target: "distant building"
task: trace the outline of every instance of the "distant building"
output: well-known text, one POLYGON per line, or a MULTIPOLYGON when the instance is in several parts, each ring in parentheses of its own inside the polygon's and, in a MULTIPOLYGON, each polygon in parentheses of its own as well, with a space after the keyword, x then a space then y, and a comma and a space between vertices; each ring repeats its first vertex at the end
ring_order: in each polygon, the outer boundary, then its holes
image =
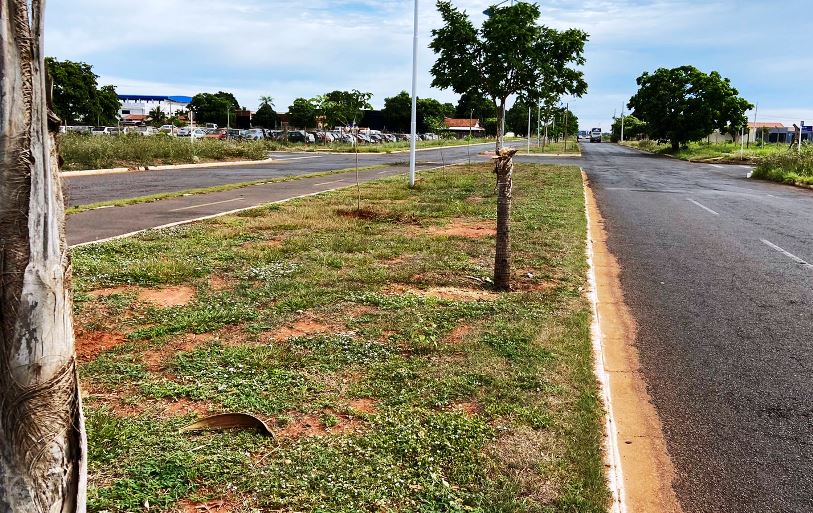
POLYGON ((130 124, 138 124, 145 121, 151 111, 158 107, 166 116, 173 116, 179 112, 186 111, 193 97, 185 96, 138 95, 118 95, 121 105, 119 112, 119 117, 123 123, 130 124))
POLYGON ((453 118, 444 118, 444 126, 447 131, 455 135, 458 139, 462 139, 466 137, 470 134, 475 137, 482 137, 485 133, 485 129, 479 126, 479 119, 475 118, 472 119, 468 118, 459 119, 453 118))

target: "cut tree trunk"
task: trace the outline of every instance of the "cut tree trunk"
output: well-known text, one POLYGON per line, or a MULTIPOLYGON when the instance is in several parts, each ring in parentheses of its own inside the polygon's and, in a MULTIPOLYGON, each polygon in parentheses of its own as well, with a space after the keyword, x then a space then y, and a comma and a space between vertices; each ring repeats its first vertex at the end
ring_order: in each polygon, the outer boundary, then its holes
POLYGON ((511 268, 510 263, 511 259, 510 250, 509 227, 512 192, 512 186, 513 156, 517 153, 517 149, 507 148, 501 148, 495 158, 495 172, 497 176, 497 222, 496 245, 494 272, 494 287, 500 291, 510 291, 510 284, 511 268))
POLYGON ((43 49, 44 0, 0 0, 0 182, 0 513, 63 513, 84 512, 86 505, 86 443, 74 348, 69 256, 64 235, 64 211, 54 135, 60 121, 49 112, 43 49))

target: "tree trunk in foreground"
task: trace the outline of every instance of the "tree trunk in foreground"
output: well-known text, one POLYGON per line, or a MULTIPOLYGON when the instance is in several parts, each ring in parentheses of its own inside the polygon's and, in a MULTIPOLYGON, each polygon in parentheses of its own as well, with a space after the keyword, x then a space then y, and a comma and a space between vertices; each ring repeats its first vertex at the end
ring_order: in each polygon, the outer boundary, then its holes
POLYGON ((502 148, 495 158, 495 172, 497 176, 497 221, 496 248, 494 270, 494 284, 496 289, 500 291, 510 291, 510 250, 509 229, 512 189, 513 156, 517 153, 517 149, 507 148, 502 148))
POLYGON ((86 446, 74 348, 69 259, 64 233, 64 212, 54 136, 48 129, 57 131, 59 120, 48 112, 42 29, 45 0, 0 0, 0 513, 84 513, 86 505, 86 446))

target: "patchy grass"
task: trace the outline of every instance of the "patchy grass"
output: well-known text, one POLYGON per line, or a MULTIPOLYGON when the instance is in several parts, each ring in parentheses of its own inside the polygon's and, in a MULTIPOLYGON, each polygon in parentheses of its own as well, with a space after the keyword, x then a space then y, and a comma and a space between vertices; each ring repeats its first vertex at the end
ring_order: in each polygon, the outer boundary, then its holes
MULTIPOLYGON (((145 203, 191 195, 196 195, 234 190, 251 186, 309 178, 356 171, 355 167, 335 170, 269 179, 265 179, 227 184, 203 188, 199 188, 162 193, 152 195, 98 202, 90 204, 71 206, 65 210, 67 215, 74 214, 96 209, 131 205, 145 203)), ((383 164, 358 167, 358 171, 364 171, 402 165, 400 162, 390 164, 383 164)))
POLYGON ((460 232, 494 223, 493 175, 488 164, 423 172, 414 191, 392 178, 361 186, 363 215, 346 215, 355 208, 357 191, 341 191, 74 250, 77 329, 105 342, 104 333, 116 334, 115 342, 96 343, 80 364, 87 413, 90 450, 89 511, 173 510, 222 501, 235 511, 604 512, 608 500, 601 455, 601 408, 591 362, 590 308, 581 291, 585 285, 585 217, 579 169, 517 163, 512 226, 515 292, 496 294, 480 285, 491 273, 495 237, 490 231, 460 232), (245 432, 182 434, 178 429, 207 412, 241 411, 261 416, 279 436, 268 438, 245 432), (150 300, 147 289, 194 290, 169 307, 150 300))
MULTIPOLYGON (((409 141, 354 146, 346 143, 316 144, 289 143, 274 141, 224 141, 212 139, 196 139, 193 144, 190 139, 158 135, 146 137, 141 135, 103 136, 70 133, 59 136, 59 151, 63 160, 62 169, 68 171, 122 167, 133 168, 149 166, 206 162, 252 160, 267 159, 270 151, 321 151, 351 153, 357 151, 361 153, 379 152, 390 153, 409 149, 409 141)), ((417 142, 417 148, 430 148, 466 144, 466 140, 441 139, 417 142)), ((491 142, 488 138, 475 139, 472 144, 491 142)))
MULTIPOLYGON (((530 149, 531 154, 568 154, 579 155, 580 151, 577 140, 568 140, 566 149, 564 141, 551 141, 543 145, 538 146, 535 139, 532 139, 530 149)), ((527 153, 527 146, 521 146, 520 149, 519 155, 527 153)))
POLYGON ((682 160, 697 162, 749 164, 756 164, 771 156, 782 154, 787 150, 788 146, 784 144, 765 144, 764 146, 752 143, 741 152, 741 145, 737 143, 716 143, 692 142, 686 147, 674 152, 669 144, 663 144, 648 140, 642 141, 626 141, 620 144, 653 153, 671 155, 682 160))
POLYGON ((787 184, 813 186, 813 146, 804 143, 800 152, 795 148, 784 151, 763 159, 753 172, 752 178, 771 180, 787 184))

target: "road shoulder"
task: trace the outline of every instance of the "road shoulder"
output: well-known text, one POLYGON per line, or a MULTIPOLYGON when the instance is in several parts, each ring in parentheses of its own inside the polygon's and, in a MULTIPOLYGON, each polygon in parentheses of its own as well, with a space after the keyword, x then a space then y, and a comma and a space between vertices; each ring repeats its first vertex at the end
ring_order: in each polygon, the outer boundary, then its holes
POLYGON ((636 325, 625 303, 620 283, 620 267, 608 249, 604 221, 592 192, 587 175, 583 173, 590 235, 592 246, 592 265, 595 276, 599 352, 598 371, 600 380, 606 385, 608 397, 609 436, 608 447, 611 461, 615 455, 621 468, 615 474, 620 482, 612 483, 617 490, 619 505, 615 511, 673 513, 682 512, 672 487, 674 469, 666 447, 659 418, 650 398, 641 372, 635 345, 636 325))

